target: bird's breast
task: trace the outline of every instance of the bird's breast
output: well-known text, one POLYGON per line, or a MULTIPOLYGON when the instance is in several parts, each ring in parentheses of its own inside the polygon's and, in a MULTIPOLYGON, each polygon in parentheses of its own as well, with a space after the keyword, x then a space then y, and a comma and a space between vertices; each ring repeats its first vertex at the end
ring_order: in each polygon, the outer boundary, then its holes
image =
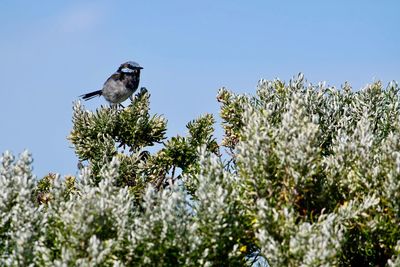
POLYGON ((111 103, 120 103, 124 101, 130 96, 132 95, 133 91, 129 88, 128 88, 124 82, 125 81, 117 80, 109 80, 104 86, 102 90, 102 94, 107 101, 111 103))

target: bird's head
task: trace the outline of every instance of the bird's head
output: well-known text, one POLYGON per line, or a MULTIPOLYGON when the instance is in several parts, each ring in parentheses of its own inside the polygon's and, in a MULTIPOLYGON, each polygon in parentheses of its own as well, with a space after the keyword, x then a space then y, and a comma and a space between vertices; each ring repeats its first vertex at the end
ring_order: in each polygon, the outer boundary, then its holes
POLYGON ((140 74, 140 70, 144 68, 137 63, 132 61, 128 61, 120 65, 118 72, 121 72, 127 74, 140 74))

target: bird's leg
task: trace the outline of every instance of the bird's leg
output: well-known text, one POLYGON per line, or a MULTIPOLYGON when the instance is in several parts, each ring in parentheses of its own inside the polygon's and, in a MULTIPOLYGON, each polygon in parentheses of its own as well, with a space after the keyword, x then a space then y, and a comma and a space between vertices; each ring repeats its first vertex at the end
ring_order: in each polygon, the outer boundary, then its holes
POLYGON ((111 109, 116 109, 117 111, 119 104, 116 104, 112 103, 110 105, 111 109))

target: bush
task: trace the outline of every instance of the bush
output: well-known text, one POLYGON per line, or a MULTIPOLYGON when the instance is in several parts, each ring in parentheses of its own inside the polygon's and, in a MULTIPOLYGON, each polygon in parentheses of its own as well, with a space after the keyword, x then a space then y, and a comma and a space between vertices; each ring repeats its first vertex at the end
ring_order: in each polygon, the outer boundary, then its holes
POLYGON ((266 259, 271 266, 400 266, 400 128, 399 87, 394 81, 384 89, 379 81, 356 92, 346 83, 340 90, 320 84, 307 86, 301 74, 286 84, 279 80, 259 82, 255 96, 237 95, 224 88, 219 91, 217 98, 221 105, 221 118, 225 134, 220 147, 213 135, 214 118, 207 114, 187 124, 188 135, 165 139, 166 121, 163 117, 149 114, 149 93, 143 89, 128 107, 121 109, 102 107, 95 112, 87 111, 79 102, 74 105, 73 128, 69 138, 83 167, 79 177, 64 177, 51 173, 37 182, 31 171, 31 156, 25 151, 17 162, 9 152, 2 154, 0 174, 0 265, 9 266, 227 266, 266 265, 266 259), (157 143, 159 150, 151 153, 147 148, 157 143))

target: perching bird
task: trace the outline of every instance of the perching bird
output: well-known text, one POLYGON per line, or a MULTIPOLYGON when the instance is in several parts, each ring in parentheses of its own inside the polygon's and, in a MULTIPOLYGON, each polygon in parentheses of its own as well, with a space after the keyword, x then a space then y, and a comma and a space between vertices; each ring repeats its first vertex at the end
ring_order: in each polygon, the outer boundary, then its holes
POLYGON ((104 84, 102 89, 96 91, 81 95, 84 100, 88 100, 101 95, 112 105, 117 105, 124 101, 134 93, 137 89, 139 84, 140 78, 140 70, 143 69, 138 63, 132 61, 128 61, 128 62, 121 64, 117 71, 108 78, 104 84))

